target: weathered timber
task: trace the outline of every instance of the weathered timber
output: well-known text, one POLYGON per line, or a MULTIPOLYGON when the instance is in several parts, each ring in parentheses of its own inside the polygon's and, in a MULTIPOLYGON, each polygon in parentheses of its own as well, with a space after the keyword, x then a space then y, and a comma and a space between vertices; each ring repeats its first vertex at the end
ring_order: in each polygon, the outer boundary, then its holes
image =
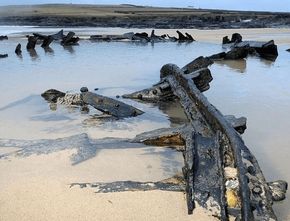
MULTIPOLYGON (((165 71, 166 80, 170 85, 175 95, 179 98, 192 127, 204 137, 212 138, 216 136, 216 134, 220 133, 219 146, 221 155, 226 162, 226 155, 232 156, 230 165, 234 166, 237 170, 239 185, 238 197, 241 202, 241 208, 240 208, 242 220, 277 220, 272 208, 272 198, 271 193, 260 168, 254 156, 253 156, 245 145, 241 138, 231 125, 217 109, 209 103, 202 93, 198 90, 193 81, 184 74, 176 65, 169 64, 162 67, 161 72, 161 76, 164 76, 165 71), (254 187, 258 186, 261 190, 261 192, 255 192, 254 187)), ((191 178, 187 176, 188 186, 194 179, 194 171, 191 171, 191 178)), ((192 191, 187 191, 188 198, 192 198, 192 191)), ((224 211, 230 212, 226 207, 224 211)), ((189 203, 189 208, 192 207, 189 203)), ((221 208, 224 206, 220 204, 221 208)), ((228 220, 226 218, 221 220, 228 220)))
POLYGON ((277 46, 274 42, 275 41, 271 40, 267 42, 245 41, 238 43, 234 45, 235 48, 239 48, 248 47, 254 49, 260 57, 271 60, 275 60, 278 55, 278 51, 277 46))
POLYGON ((45 40, 46 38, 51 37, 53 41, 54 40, 60 40, 64 37, 63 30, 60 30, 60 31, 54 34, 50 35, 46 35, 38 33, 33 33, 34 36, 41 40, 45 40))
POLYGON ((233 33, 231 39, 231 41, 228 37, 228 36, 223 37, 223 39, 222 43, 224 44, 237 43, 242 42, 242 36, 238 33, 233 33))
POLYGON ((273 201, 281 201, 285 199, 286 198, 286 194, 288 187, 288 183, 282 180, 277 180, 279 181, 270 182, 268 183, 272 196, 273 201))
POLYGON ((278 52, 277 45, 275 45, 274 40, 271 40, 267 42, 251 41, 242 41, 242 37, 240 34, 236 33, 234 33, 231 40, 229 40, 227 36, 223 38, 223 44, 225 45, 229 44, 231 47, 236 48, 248 48, 249 52, 255 52, 261 57, 270 60, 275 60, 278 55, 278 52))
MULTIPOLYGON (((206 57, 201 56, 195 59, 194 60, 183 67, 182 70, 185 74, 188 74, 201 69, 204 68, 206 68, 212 64, 213 64, 213 61, 210 59, 206 57)), ((161 72, 161 78, 163 77, 161 72)))
POLYGON ((81 91, 81 97, 85 104, 88 104, 92 106, 98 110, 102 112, 113 116, 118 118, 135 117, 135 116, 143 114, 144 112, 134 107, 117 100, 107 97, 93 93, 88 91, 87 88, 82 88, 81 91))
POLYGON ((191 34, 190 36, 190 34, 186 32, 185 35, 186 35, 188 40, 191 41, 195 41, 195 40, 192 36, 191 34))
POLYGON ((69 45, 76 45, 78 43, 79 39, 79 37, 74 37, 75 33, 73 32, 69 32, 67 35, 62 38, 61 44, 66 46, 69 45))
POLYGON ((47 36, 47 37, 43 39, 43 42, 41 46, 43 48, 48 48, 51 43, 53 42, 54 38, 51 36, 47 36))
POLYGON ((34 36, 27 36, 28 38, 28 42, 26 46, 26 47, 28 50, 32 50, 35 49, 35 48, 38 38, 34 36))
POLYGON ((8 54, 0 54, 0 58, 7 58, 8 56, 8 54))
POLYGON ((15 53, 19 56, 20 56, 22 52, 21 48, 21 44, 20 43, 16 46, 15 51, 15 53))
POLYGON ((153 131, 145 132, 136 136, 135 138, 131 140, 131 142, 136 143, 143 143, 147 145, 162 146, 172 147, 177 150, 184 150, 185 141, 184 138, 184 134, 188 133, 189 129, 188 125, 183 125, 183 126, 175 128, 164 128, 158 129, 153 131))
POLYGON ((214 60, 232 60, 243 59, 247 57, 249 53, 249 49, 246 45, 245 47, 234 48, 227 52, 223 52, 209 56, 208 58, 214 60))
POLYGON ((129 94, 122 95, 123 98, 136 99, 142 100, 145 101, 155 102, 159 101, 166 100, 166 101, 174 99, 175 96, 173 94, 168 83, 164 82, 161 82, 157 84, 147 89, 146 89, 129 94))
POLYGON ((90 40, 95 41, 116 41, 126 40, 130 39, 123 35, 92 35, 91 37, 90 35, 90 40))
POLYGON ((0 36, 0 41, 3 40, 8 40, 8 36, 4 35, 6 36, 0 36))
POLYGON ((176 31, 178 35, 178 40, 181 41, 186 41, 189 39, 187 37, 178 30, 176 31))
POLYGON ((50 89, 41 94, 42 97, 49 102, 52 103, 67 105, 72 105, 83 106, 90 105, 103 113, 110 115, 117 118, 133 117, 144 113, 144 112, 134 107, 117 100, 107 97, 90 92, 88 90, 85 86, 81 90, 81 94, 77 93, 71 94, 62 92, 54 89, 50 89))

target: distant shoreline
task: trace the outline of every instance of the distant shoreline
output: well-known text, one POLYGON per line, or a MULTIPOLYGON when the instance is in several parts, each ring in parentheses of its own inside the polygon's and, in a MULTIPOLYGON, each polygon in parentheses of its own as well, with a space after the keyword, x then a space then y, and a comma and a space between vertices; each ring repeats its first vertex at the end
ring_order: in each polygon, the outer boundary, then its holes
POLYGON ((290 13, 276 12, 229 11, 227 10, 213 10, 186 8, 173 8, 151 7, 128 5, 85 5, 63 4, 47 4, 45 5, 13 6, 4 6, 0 7, 0 25, 20 25, 43 26, 63 26, 74 27, 78 26, 97 27, 110 27, 133 28, 153 28, 166 29, 175 28, 218 29, 249 28, 273 28, 290 27, 290 13))

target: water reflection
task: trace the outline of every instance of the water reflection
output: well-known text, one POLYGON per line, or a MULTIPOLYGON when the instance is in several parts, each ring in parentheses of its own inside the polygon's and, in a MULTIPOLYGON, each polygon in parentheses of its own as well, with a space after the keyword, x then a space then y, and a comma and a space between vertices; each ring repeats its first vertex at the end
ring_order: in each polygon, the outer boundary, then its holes
POLYGON ((265 66, 270 67, 273 65, 276 60, 276 58, 274 59, 267 59, 260 57, 256 58, 260 61, 259 62, 263 63, 265 66))
POLYGON ((170 121, 171 127, 174 127, 179 126, 179 125, 188 123, 188 121, 183 109, 180 104, 179 101, 175 100, 174 101, 166 102, 159 102, 157 105, 159 109, 167 115, 168 115, 170 121))
POLYGON ((43 48, 45 52, 46 53, 52 55, 54 55, 54 50, 50 47, 45 47, 43 48))
POLYGON ((238 60, 222 60, 218 61, 220 60, 215 61, 215 63, 222 66, 226 66, 231 69, 238 72, 243 73, 246 71, 247 65, 247 61, 244 59, 240 59, 238 60))
POLYGON ((73 46, 69 45, 63 45, 64 50, 65 50, 72 54, 75 54, 75 50, 73 46))
POLYGON ((34 49, 28 49, 30 50, 26 50, 28 51, 30 56, 32 59, 33 60, 35 60, 39 58, 39 57, 36 50, 34 49))

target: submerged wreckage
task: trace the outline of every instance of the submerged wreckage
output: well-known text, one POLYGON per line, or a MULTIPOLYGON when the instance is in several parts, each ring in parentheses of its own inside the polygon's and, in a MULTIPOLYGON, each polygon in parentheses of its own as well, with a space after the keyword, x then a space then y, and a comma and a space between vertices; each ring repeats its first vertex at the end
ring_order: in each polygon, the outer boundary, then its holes
MULTIPOLYGON (((160 82, 147 89, 130 94, 123 95, 122 97, 150 102, 166 101, 178 99, 188 119, 188 124, 178 128, 161 129, 137 135, 134 139, 126 140, 130 143, 141 143, 148 145, 170 147, 182 152, 184 157, 183 175, 160 181, 146 183, 130 181, 121 181, 110 183, 74 183, 70 186, 90 187, 96 188, 99 193, 126 191, 148 190, 185 191, 187 198, 188 214, 192 213, 196 206, 202 206, 211 212, 212 216, 224 221, 232 219, 247 221, 261 220, 265 221, 278 220, 272 208, 273 202, 284 200, 288 184, 284 181, 267 182, 256 159, 244 143, 240 135, 246 128, 246 117, 236 118, 232 116, 225 116, 206 99, 202 92, 209 89, 209 84, 212 80, 211 72, 208 68, 213 62, 209 57, 199 57, 182 68, 172 64, 167 64, 162 67, 160 73, 160 82)), ((73 96, 56 90, 49 90, 41 95, 50 102, 83 105, 88 104, 101 111, 116 117, 133 117, 144 112, 118 101, 89 92, 87 88, 82 88, 81 93, 73 96)))

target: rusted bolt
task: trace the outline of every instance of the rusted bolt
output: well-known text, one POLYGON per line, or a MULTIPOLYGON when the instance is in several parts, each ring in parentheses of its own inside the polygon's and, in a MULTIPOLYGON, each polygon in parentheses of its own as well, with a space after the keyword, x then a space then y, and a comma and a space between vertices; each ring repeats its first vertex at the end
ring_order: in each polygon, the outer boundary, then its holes
POLYGON ((155 96, 157 94, 157 90, 154 89, 152 92, 155 96))

